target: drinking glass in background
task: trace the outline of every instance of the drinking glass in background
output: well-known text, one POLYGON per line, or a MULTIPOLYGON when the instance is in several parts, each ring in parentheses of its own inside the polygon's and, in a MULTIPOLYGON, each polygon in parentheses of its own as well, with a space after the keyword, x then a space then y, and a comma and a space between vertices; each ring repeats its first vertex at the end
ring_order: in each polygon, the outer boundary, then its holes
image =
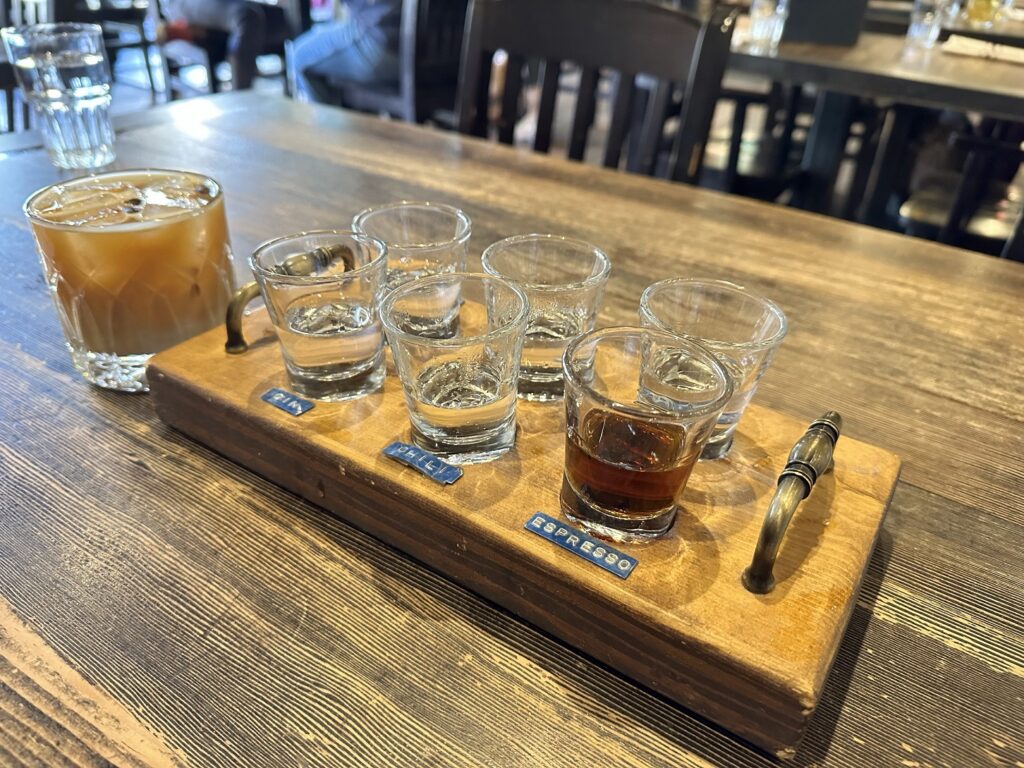
POLYGON ((428 275, 464 271, 466 267, 467 246, 471 233, 471 221, 464 212, 454 207, 436 203, 404 201, 366 209, 353 218, 353 229, 367 234, 384 242, 388 250, 388 262, 386 290, 390 291, 406 282, 428 275))
POLYGON ((964 17, 971 26, 978 28, 992 28, 1000 16, 1002 4, 1001 0, 965 0, 964 17))
POLYGON ((378 240, 361 233, 333 230, 318 230, 281 237, 258 246, 250 258, 250 264, 279 339, 290 386, 297 394, 317 400, 344 401, 367 395, 380 389, 386 373, 379 309, 386 269, 386 247, 378 240))
POLYGON ((943 24, 946 20, 946 0, 914 0, 906 37, 907 45, 923 48, 932 48, 938 39, 943 24))
POLYGON ((47 187, 30 196, 23 207, 34 234, 46 278, 75 367, 89 381, 101 387, 125 391, 146 391, 145 365, 151 355, 221 323, 233 289, 231 254, 222 192, 218 183, 203 175, 181 171, 127 170, 80 178, 47 187))
POLYGON ((773 56, 777 54, 788 14, 788 8, 789 0, 752 0, 750 8, 750 25, 748 49, 752 54, 773 56))
POLYGON ((787 320, 781 309, 771 301, 732 283, 718 280, 670 279, 651 284, 642 294, 639 311, 642 326, 662 329, 699 342, 714 352, 732 377, 734 393, 723 411, 701 457, 706 460, 725 457, 732 446, 733 434, 762 377, 768 368, 778 347, 787 333, 787 320))
POLYGON ((411 422, 413 442, 453 463, 475 463, 493 460, 514 447, 516 427, 516 389, 528 308, 527 296, 519 286, 496 276, 459 273, 424 277, 398 287, 384 299, 381 316, 403 388, 411 422))
POLYGON ((53 164, 64 169, 87 169, 107 165, 114 160, 114 136, 110 121, 111 77, 100 26, 92 24, 61 23, 36 25, 22 28, 7 28, 0 31, 8 58, 13 66, 20 87, 40 120, 46 149, 53 164))
POLYGON ((563 397, 562 357, 569 340, 594 328, 610 269, 610 262, 605 253, 595 246, 581 240, 551 235, 527 234, 504 239, 489 246, 482 255, 482 266, 487 273, 503 277, 519 285, 529 298, 529 314, 520 368, 518 392, 525 400, 550 401, 563 397))
POLYGON ((618 327, 593 331, 570 342, 564 357, 566 424, 565 467, 561 492, 561 509, 566 516, 594 534, 620 542, 640 542, 664 535, 671 527, 677 514, 677 504, 703 448, 733 391, 729 374, 714 354, 700 344, 655 328, 618 327))

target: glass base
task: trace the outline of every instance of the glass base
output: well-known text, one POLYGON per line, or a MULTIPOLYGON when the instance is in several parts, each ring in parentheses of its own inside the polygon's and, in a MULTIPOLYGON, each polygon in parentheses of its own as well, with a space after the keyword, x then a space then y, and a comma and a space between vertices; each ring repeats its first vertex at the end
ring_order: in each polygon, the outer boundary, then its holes
POLYGON ((519 398, 533 402, 551 402, 561 400, 564 395, 564 382, 560 380, 556 383, 546 382, 531 382, 520 377, 517 388, 517 394, 519 398))
POLYGON ((80 350, 68 345, 69 350, 75 367, 87 381, 99 387, 124 392, 142 393, 150 391, 145 376, 146 365, 152 354, 123 355, 90 352, 86 350, 80 350))
POLYGON ((518 398, 534 402, 549 402, 563 399, 564 393, 564 379, 560 368, 554 369, 535 366, 537 367, 521 367, 517 385, 518 398))
POLYGON ((293 393, 309 399, 325 402, 342 402, 363 397, 381 390, 385 378, 386 368, 382 359, 380 364, 361 374, 343 378, 332 377, 328 378, 304 376, 289 366, 288 371, 289 387, 293 393))
POLYGON ((733 444, 733 435, 731 431, 723 435, 718 440, 714 436, 704 447, 699 458, 701 461, 722 459, 726 457, 730 451, 733 444))
POLYGON ((561 509, 565 517, 592 535, 618 543, 646 543, 665 535, 671 528, 676 519, 677 509, 674 505, 652 516, 641 518, 633 518, 616 514, 595 505, 580 496, 564 476, 560 495, 561 509))
POLYGON ((453 432, 427 426, 428 432, 418 427, 414 419, 412 422, 412 439, 414 444, 436 455, 449 463, 458 465, 483 463, 495 460, 509 451, 515 445, 516 425, 514 413, 512 419, 499 427, 475 431, 467 434, 466 428, 453 432))
POLYGON ((59 147, 47 147, 48 155, 51 162, 55 167, 68 170, 88 170, 102 168, 113 163, 116 158, 113 148, 107 144, 96 148, 84 149, 66 149, 59 147))

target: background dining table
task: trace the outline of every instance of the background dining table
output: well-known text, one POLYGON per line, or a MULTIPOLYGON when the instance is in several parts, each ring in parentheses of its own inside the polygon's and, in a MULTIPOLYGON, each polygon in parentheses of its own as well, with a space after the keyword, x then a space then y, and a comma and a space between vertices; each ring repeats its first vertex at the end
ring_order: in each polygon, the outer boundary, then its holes
MULTIPOLYGON (((0 616, 0 765, 191 765, 771 766, 776 761, 368 536, 160 423, 148 397, 92 389, 76 375, 66 352, 20 205, 33 190, 64 177, 37 148, 0 158, 0 616)), ((1024 756, 1024 266, 809 214, 333 109, 241 92, 165 105, 118 135, 117 167, 181 167, 208 173, 224 184, 238 273, 252 247, 263 239, 301 229, 344 226, 364 206, 402 198, 455 203, 473 217, 472 259, 497 238, 532 230, 578 236, 605 247, 614 263, 601 323, 633 323, 640 291, 651 281, 674 275, 719 277, 745 284, 775 299, 789 315, 792 330, 761 387, 757 401, 808 421, 831 407, 843 412, 847 434, 901 454, 904 471, 821 703, 794 766, 1021 766, 1024 756)))
POLYGON ((783 43, 775 56, 750 52, 743 36, 736 34, 729 62, 730 72, 767 78, 773 81, 815 87, 819 92, 801 166, 805 178, 796 202, 801 209, 826 212, 845 149, 858 97, 895 107, 888 110, 857 219, 866 223, 876 223, 898 177, 901 156, 907 152, 907 142, 915 108, 948 110, 1019 121, 1024 120, 1024 64, 946 53, 939 43, 931 49, 905 46, 905 36, 863 31, 853 46, 839 46, 810 43, 783 43))

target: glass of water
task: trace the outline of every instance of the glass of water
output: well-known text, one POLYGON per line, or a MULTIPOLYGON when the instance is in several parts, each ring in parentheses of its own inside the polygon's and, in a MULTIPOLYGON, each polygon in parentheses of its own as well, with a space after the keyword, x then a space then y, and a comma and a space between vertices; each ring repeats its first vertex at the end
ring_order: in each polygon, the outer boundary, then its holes
POLYGON ((912 9, 906 39, 908 45, 921 48, 932 48, 938 40, 946 14, 945 9, 946 4, 945 0, 915 0, 912 9))
POLYGON ((382 301, 381 316, 404 391, 411 422, 413 442, 453 463, 475 463, 493 460, 514 447, 516 427, 516 393, 520 359, 528 314, 528 299, 520 287, 499 277, 479 274, 454 273, 431 276, 408 282, 393 291, 382 301))
POLYGON ((788 0, 752 0, 750 8, 750 37, 748 48, 751 54, 776 56, 788 15, 788 0))
POLYGON ((258 246, 250 258, 250 264, 280 341, 290 386, 297 394, 319 400, 342 401, 364 396, 380 389, 385 376, 382 329, 380 324, 379 305, 386 268, 386 245, 364 234, 337 230, 318 230, 277 238, 258 246))
POLYGON ((603 293, 610 271, 610 261, 602 250, 582 240, 543 234, 528 234, 507 238, 489 246, 481 256, 484 271, 516 282, 526 292, 530 307, 520 371, 518 390, 522 398, 535 401, 549 401, 561 398, 563 394, 562 356, 569 341, 594 328, 603 293))
POLYGON ((53 164, 64 169, 87 169, 107 165, 114 160, 114 136, 110 121, 111 77, 100 26, 92 24, 61 23, 36 25, 22 28, 7 28, 0 31, 7 54, 23 92, 40 120, 46 148, 53 164))
POLYGON ((734 432, 762 377, 767 370, 788 329, 786 317, 776 303, 725 280, 669 279, 652 284, 642 294, 639 312, 642 326, 661 329, 701 343, 715 353, 733 380, 733 391, 701 456, 705 460, 725 457, 731 448, 734 432))
POLYGON ((379 239, 388 246, 388 265, 386 287, 389 291, 407 282, 427 275, 465 271, 468 243, 471 233, 471 220, 463 211, 451 206, 437 203, 400 201, 396 203, 365 209, 353 218, 353 229, 379 239))

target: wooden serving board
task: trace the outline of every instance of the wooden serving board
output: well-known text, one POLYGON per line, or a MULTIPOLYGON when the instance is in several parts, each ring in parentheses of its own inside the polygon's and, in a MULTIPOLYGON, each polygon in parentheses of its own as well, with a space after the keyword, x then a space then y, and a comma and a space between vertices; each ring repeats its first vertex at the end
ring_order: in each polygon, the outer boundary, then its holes
POLYGON ((380 453, 393 440, 409 441, 408 419, 399 381, 391 368, 383 392, 350 403, 322 404, 296 418, 260 400, 267 389, 287 386, 277 343, 262 311, 246 320, 252 347, 245 355, 229 356, 223 351, 224 333, 218 328, 155 356, 148 374, 158 414, 168 424, 409 554, 617 670, 779 756, 791 757, 818 701, 852 611, 860 584, 900 471, 898 456, 843 436, 835 452, 835 471, 823 477, 794 517, 776 564, 777 587, 765 597, 744 590, 739 576, 749 562, 775 482, 791 448, 808 424, 755 405, 748 408, 729 459, 698 465, 685 492, 683 507, 672 533, 651 545, 619 547, 640 561, 626 581, 523 529, 537 510, 558 517, 564 438, 563 405, 519 402, 517 447, 497 462, 470 466, 454 485, 442 486, 380 453))

